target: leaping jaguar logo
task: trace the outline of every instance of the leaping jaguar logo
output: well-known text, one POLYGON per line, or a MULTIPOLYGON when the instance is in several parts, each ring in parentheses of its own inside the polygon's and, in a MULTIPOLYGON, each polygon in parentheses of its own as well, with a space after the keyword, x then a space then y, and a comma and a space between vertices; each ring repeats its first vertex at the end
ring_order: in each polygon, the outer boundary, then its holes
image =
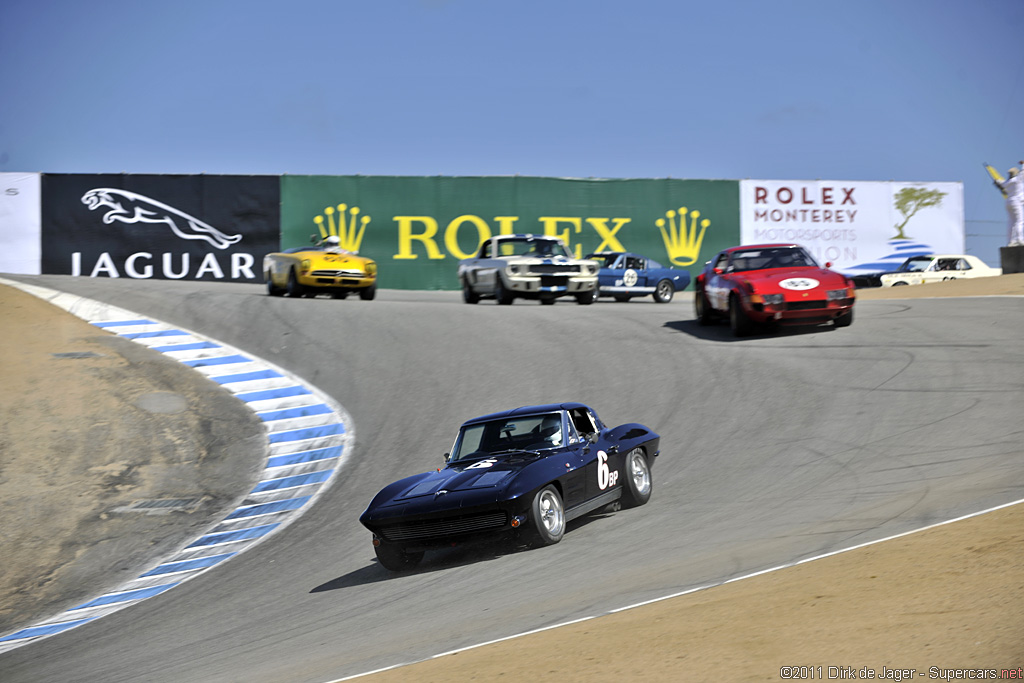
POLYGON ((188 240, 205 240, 218 249, 225 249, 243 239, 241 234, 227 235, 208 224, 179 210, 155 200, 132 192, 110 188, 95 188, 85 193, 81 200, 91 211, 103 207, 110 207, 101 220, 107 225, 116 221, 128 224, 137 223, 166 224, 178 237, 188 240))

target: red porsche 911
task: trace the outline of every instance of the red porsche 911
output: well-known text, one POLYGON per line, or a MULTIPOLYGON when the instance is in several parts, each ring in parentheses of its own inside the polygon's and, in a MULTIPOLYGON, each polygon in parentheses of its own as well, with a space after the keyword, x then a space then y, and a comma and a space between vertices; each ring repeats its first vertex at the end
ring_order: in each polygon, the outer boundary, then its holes
POLYGON ((708 263, 696 279, 695 292, 696 315, 700 324, 709 324, 719 317, 727 317, 735 336, 745 336, 751 333, 756 325, 778 324, 809 325, 832 322, 836 328, 852 324, 855 295, 853 282, 841 273, 820 266, 804 248, 795 244, 761 244, 732 247, 722 251, 708 263))

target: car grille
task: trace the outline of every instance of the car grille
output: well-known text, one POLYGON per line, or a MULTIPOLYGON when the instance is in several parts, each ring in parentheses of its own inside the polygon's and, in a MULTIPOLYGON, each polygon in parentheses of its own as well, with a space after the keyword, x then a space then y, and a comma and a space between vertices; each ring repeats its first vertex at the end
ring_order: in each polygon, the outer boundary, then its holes
POLYGON ((312 271, 311 275, 314 277, 329 277, 333 278, 342 277, 363 277, 364 273, 358 270, 347 269, 345 270, 318 270, 312 271))
POLYGON ((507 512, 502 511, 491 511, 473 515, 460 517, 407 523, 380 527, 380 533, 387 541, 400 541, 439 538, 492 529, 499 529, 507 524, 508 520, 507 512))
POLYGON ((532 274, 561 274, 578 273, 580 269, 580 265, 560 264, 534 264, 529 267, 532 274))
POLYGON ((568 280, 567 276, 551 275, 542 275, 540 278, 540 287, 563 287, 567 286, 568 280))
POLYGON ((823 300, 813 300, 809 301, 805 301, 787 302, 786 306, 787 310, 808 310, 823 309, 827 308, 827 302, 823 300))

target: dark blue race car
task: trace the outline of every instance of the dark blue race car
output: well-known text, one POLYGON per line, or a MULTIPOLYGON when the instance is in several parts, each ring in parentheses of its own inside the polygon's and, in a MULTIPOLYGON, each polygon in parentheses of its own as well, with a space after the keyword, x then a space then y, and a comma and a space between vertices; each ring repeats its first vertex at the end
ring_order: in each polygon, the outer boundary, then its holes
POLYGON ((601 265, 599 272, 599 296, 612 297, 621 302, 625 302, 634 297, 651 295, 657 303, 667 303, 671 301, 675 292, 684 290, 690 282, 690 275, 688 271, 664 267, 657 262, 638 254, 618 252, 596 252, 588 255, 586 259, 598 261, 601 265))
POLYGON ((660 436, 641 424, 627 423, 609 430, 591 408, 577 402, 523 407, 476 418, 463 423, 444 467, 399 480, 380 490, 359 519, 371 532, 379 564, 394 572, 417 565, 427 549, 510 535, 518 536, 534 545, 549 545, 561 541, 568 521, 618 501, 627 506, 644 505, 652 493, 651 465, 659 452, 660 436))

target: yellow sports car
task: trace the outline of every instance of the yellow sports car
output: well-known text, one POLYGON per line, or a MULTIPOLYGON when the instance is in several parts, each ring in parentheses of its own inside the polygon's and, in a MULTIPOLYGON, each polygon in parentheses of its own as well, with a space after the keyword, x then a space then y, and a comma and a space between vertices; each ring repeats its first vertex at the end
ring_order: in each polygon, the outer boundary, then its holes
POLYGON ((357 291, 362 300, 373 300, 376 292, 377 265, 373 260, 342 249, 336 236, 331 236, 313 246, 287 249, 282 252, 269 254, 264 257, 263 266, 269 296, 282 296, 286 293, 291 297, 312 297, 322 293, 330 294, 335 298, 345 298, 350 292, 357 291))

